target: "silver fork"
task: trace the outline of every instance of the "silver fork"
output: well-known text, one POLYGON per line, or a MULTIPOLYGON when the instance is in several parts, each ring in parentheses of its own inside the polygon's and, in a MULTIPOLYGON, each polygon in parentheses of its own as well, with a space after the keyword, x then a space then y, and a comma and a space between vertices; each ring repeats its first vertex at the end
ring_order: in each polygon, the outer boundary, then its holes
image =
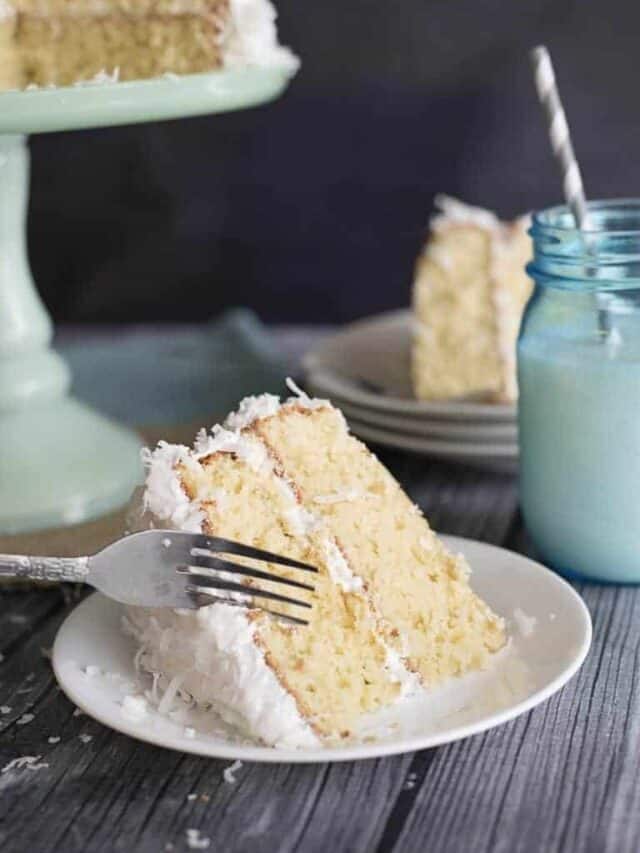
POLYGON ((297 624, 309 624, 305 619, 274 611, 255 599, 307 608, 312 607, 309 602, 240 582, 242 577, 273 582, 312 592, 313 585, 279 576, 263 569, 242 565, 226 557, 242 557, 310 572, 318 572, 315 567, 293 559, 226 539, 171 530, 150 530, 132 534, 114 542, 93 556, 69 557, 26 556, 0 554, 0 576, 55 582, 81 582, 89 585, 111 598, 125 604, 158 608, 164 607, 194 609, 219 601, 232 605, 258 607, 281 619, 297 624))

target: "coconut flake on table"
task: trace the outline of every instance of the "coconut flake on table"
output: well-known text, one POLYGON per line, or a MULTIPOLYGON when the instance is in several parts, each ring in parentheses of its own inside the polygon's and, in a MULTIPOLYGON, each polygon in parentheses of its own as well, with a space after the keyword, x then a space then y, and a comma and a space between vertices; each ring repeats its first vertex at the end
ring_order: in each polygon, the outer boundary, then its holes
POLYGON ((205 836, 201 836, 199 829, 186 829, 186 843, 189 848, 195 850, 203 850, 209 848, 210 844, 210 839, 205 836))
POLYGON ((35 715, 31 713, 25 713, 16 721, 16 725, 26 725, 32 721, 35 717, 35 715))
POLYGON ((223 770, 223 777, 225 782, 231 784, 235 784, 237 780, 235 775, 241 768, 243 764, 240 760, 236 760, 229 766, 223 770))
POLYGON ((46 762, 40 762, 41 756, 40 754, 35 756, 24 756, 15 758, 6 764, 0 771, 1 774, 9 772, 13 770, 25 769, 34 770, 43 769, 49 766, 46 762))

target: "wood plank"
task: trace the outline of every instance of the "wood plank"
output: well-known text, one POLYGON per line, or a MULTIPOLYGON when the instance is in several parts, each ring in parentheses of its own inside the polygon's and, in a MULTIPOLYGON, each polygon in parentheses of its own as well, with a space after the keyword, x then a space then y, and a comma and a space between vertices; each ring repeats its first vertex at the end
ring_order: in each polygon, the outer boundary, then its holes
POLYGON ((477 851, 557 851, 637 851, 639 787, 636 760, 640 746, 640 726, 637 721, 640 699, 637 666, 640 644, 637 627, 640 616, 640 599, 632 589, 586 586, 580 588, 594 617, 595 645, 583 669, 559 694, 529 714, 491 732, 438 750, 405 822, 386 849, 432 849, 447 853, 470 847, 477 851))
MULTIPOLYGON (((16 755, 41 754, 50 767, 36 771, 22 770, 0 776, 0 845, 4 851, 127 851, 144 853, 186 850, 186 829, 196 828, 212 841, 209 850, 249 851, 353 851, 359 853, 424 850, 536 851, 636 850, 640 791, 635 775, 640 735, 637 665, 639 601, 632 591, 585 586, 584 591, 596 620, 596 645, 583 672, 562 693, 531 714, 491 732, 451 746, 400 757, 330 766, 243 765, 233 786, 223 780, 223 771, 231 762, 201 759, 151 747, 114 733, 86 717, 74 717, 72 706, 57 689, 39 647, 49 646, 65 610, 55 592, 42 590, 0 598, 0 637, 9 652, 0 670, 0 704, 9 696, 16 707, 5 721, 0 715, 0 759, 2 766, 16 755), (16 724, 22 713, 34 713, 34 720, 22 727, 16 724), (25 616, 25 621, 6 618, 13 610, 25 616), (89 734, 93 739, 84 745, 78 735, 89 734), (47 744, 49 735, 62 738, 57 744, 47 744)), ((438 529, 499 543, 507 537, 512 547, 527 548, 517 517, 515 479, 393 454, 383 457, 438 529)))

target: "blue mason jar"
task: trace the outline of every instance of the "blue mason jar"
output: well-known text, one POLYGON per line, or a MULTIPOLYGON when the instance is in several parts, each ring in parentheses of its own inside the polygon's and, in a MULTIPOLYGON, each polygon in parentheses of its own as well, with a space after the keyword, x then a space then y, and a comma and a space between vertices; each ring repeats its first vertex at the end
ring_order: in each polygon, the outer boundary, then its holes
POLYGON ((518 345, 519 415, 521 458, 521 504, 526 525, 542 559, 562 573, 600 581, 640 584, 640 199, 591 202, 589 232, 579 232, 565 205, 535 214, 531 230, 534 243, 534 258, 528 269, 536 286, 524 315, 518 345))

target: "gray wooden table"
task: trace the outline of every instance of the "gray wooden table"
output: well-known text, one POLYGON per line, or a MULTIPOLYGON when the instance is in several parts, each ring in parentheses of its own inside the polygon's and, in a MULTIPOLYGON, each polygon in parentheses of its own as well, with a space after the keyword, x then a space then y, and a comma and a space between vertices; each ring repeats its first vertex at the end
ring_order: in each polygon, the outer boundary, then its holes
MULTIPOLYGON (((224 780, 223 771, 231 762, 193 757, 139 743, 74 712, 74 706, 59 692, 46 655, 57 629, 73 605, 58 588, 0 595, 0 768, 18 756, 38 756, 43 768, 10 770, 0 775, 0 848, 7 853, 58 851, 187 851, 187 829, 198 829, 212 851, 361 851, 434 851, 438 853, 548 851, 636 853, 640 848, 640 631, 640 594, 632 588, 577 585, 594 618, 594 645, 582 670, 559 694, 528 714, 497 729, 451 745, 402 756, 346 764, 298 766, 246 764, 237 771, 235 784, 224 780)), ((452 466, 398 453, 380 452, 381 457, 438 529, 527 552, 528 548, 518 511, 517 481, 512 477, 452 466)), ((293 358, 310 338, 291 333, 282 337, 293 358)))

